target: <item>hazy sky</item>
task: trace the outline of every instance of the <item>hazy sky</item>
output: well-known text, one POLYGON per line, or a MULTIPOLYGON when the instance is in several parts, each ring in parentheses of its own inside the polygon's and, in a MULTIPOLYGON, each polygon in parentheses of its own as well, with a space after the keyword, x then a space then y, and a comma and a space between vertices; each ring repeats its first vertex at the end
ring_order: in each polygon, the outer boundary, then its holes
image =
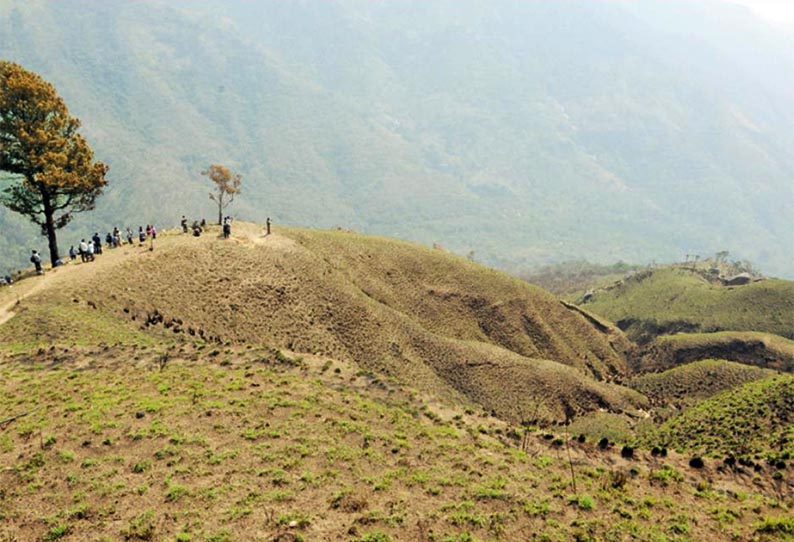
POLYGON ((760 17, 769 21, 786 24, 794 24, 794 0, 724 0, 732 3, 744 5, 750 8, 760 17))

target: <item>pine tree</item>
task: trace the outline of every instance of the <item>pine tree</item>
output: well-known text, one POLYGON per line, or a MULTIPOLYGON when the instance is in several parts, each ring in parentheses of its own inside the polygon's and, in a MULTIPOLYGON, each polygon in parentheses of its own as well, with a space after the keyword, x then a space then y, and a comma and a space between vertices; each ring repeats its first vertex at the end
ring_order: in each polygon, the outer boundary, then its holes
POLYGON ((52 264, 59 259, 56 231, 70 223, 74 213, 92 210, 106 183, 107 165, 94 160, 93 152, 84 138, 76 132, 80 126, 80 120, 70 116, 67 107, 52 85, 35 73, 26 70, 16 63, 0 60, 0 170, 11 174, 11 185, 0 191, 0 202, 11 210, 24 215, 41 227, 42 234, 48 238, 50 258, 52 264))

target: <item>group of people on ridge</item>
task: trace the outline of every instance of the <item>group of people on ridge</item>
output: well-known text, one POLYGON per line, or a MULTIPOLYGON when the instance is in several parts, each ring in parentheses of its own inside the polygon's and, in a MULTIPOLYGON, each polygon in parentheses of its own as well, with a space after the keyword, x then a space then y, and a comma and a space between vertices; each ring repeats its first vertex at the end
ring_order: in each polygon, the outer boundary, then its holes
MULTIPOLYGON (((148 239, 156 240, 157 232, 156 226, 147 224, 146 227, 139 226, 137 236, 128 226, 124 235, 118 227, 114 227, 112 232, 108 232, 104 239, 104 246, 111 248, 116 248, 124 244, 124 238, 127 244, 132 245, 136 237, 141 245, 148 239)), ((84 237, 77 246, 71 245, 68 252, 71 261, 75 261, 79 256, 82 263, 95 261, 95 256, 103 253, 103 239, 96 231, 87 241, 84 237)), ((30 258, 38 275, 43 274, 42 259, 41 254, 34 249, 30 258)), ((63 261, 59 259, 53 263, 53 267, 64 265, 63 261)), ((2 277, 6 285, 11 283, 10 277, 2 277)))
MULTIPOLYGON (((118 227, 114 227, 112 232, 108 232, 105 237, 105 245, 109 248, 116 248, 124 244, 123 238, 126 238, 127 244, 132 245, 137 237, 139 244, 143 244, 148 238, 156 239, 157 234, 157 230, 155 226, 146 224, 145 231, 143 226, 139 226, 137 236, 133 233, 132 229, 127 226, 124 236, 118 227)), ((73 261, 79 256, 82 262, 94 261, 96 255, 102 254, 103 250, 102 238, 97 231, 93 235, 88 241, 82 239, 76 248, 73 244, 69 250, 70 259, 73 261)))
MULTIPOLYGON (((136 236, 140 245, 144 244, 148 238, 156 239, 157 231, 156 226, 148 224, 144 227, 139 225, 137 236, 128 226, 123 234, 117 226, 105 235, 104 246, 111 248, 116 248, 123 245, 125 240, 127 245, 133 245, 136 236)), ((75 261, 79 255, 81 262, 90 262, 95 260, 95 256, 103 253, 103 238, 96 232, 87 241, 83 238, 77 246, 71 245, 69 251, 70 260, 75 261)), ((43 274, 42 259, 40 254, 37 250, 33 250, 30 259, 38 275, 43 274)), ((194 220, 190 228, 194 237, 199 237, 206 227, 206 219, 194 220)), ((222 221, 222 232, 224 240, 230 238, 231 234, 232 216, 225 216, 222 221)), ((180 223, 183 233, 189 233, 188 219, 183 215, 180 223)), ((10 276, 0 277, 0 284, 11 284, 12 280, 10 276)), ((268 216, 266 224, 266 234, 270 235, 271 221, 268 216)), ((63 265, 64 261, 57 260, 52 267, 63 265)))

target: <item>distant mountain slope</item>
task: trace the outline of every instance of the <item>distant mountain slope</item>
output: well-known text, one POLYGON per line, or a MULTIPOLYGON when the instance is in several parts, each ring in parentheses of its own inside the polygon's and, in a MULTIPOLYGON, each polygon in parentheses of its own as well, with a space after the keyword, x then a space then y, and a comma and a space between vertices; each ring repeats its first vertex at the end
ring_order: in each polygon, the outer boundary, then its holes
POLYGON ((657 335, 678 332, 749 331, 773 333, 790 339, 794 339, 794 282, 774 279, 751 283, 741 286, 722 286, 709 281, 696 272, 681 268, 668 267, 639 272, 609 288, 597 291, 584 307, 617 323, 635 340, 648 341, 657 335))
POLYGON ((51 285, 19 310, 18 316, 0 327, 0 341, 12 348, 29 349, 44 344, 81 344, 85 341, 146 345, 148 334, 213 342, 239 341, 356 363, 364 369, 391 376, 441 397, 478 404, 506 419, 560 421, 599 408, 629 412, 646 401, 641 395, 610 382, 627 377, 626 352, 632 347, 619 330, 604 325, 596 326, 546 292, 457 256, 407 243, 344 232, 290 231, 264 238, 258 226, 237 223, 233 240, 224 242, 211 233, 198 239, 182 234, 159 237, 153 253, 144 246, 119 248, 95 262, 53 272, 51 285))
MULTIPOLYGON (((210 216, 202 167, 221 161, 244 175, 243 194, 230 211, 238 216, 323 227, 337 225, 426 242, 439 241, 459 252, 474 250, 477 258, 494 264, 531 263, 576 258, 645 262, 725 249, 773 274, 793 276, 791 207, 794 170, 793 56, 790 40, 740 9, 714 2, 485 2, 444 0, 436 2, 167 2, 0 0, 0 57, 17 61, 53 82, 84 125, 99 158, 111 164, 111 184, 94 215, 81 218, 65 236, 70 240, 114 225, 173 224, 182 214, 210 216)), ((0 267, 19 264, 32 243, 42 244, 35 231, 1 209, 0 267)))

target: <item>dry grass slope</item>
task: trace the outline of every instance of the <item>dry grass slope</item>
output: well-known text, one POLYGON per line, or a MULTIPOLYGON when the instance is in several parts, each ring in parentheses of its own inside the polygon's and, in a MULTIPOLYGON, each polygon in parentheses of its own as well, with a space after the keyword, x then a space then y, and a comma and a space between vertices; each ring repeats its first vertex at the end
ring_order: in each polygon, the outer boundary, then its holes
POLYGON ((312 357, 298 359, 247 346, 184 345, 168 347, 69 347, 0 358, 0 419, 27 412, 0 430, 0 540, 258 542, 323 540, 344 542, 562 540, 652 540, 662 542, 697 540, 778 540, 790 525, 791 495, 780 495, 770 472, 733 473, 711 463, 699 470, 687 467, 687 459, 672 452, 664 460, 639 451, 630 459, 621 458, 618 450, 598 450, 594 443, 522 429, 485 415, 431 408, 413 391, 356 373, 356 367, 312 357))
POLYGON ((638 350, 636 356, 632 356, 634 368, 640 372, 662 370, 705 359, 722 359, 760 367, 789 372, 794 372, 794 341, 773 334, 758 332, 739 332, 728 331, 722 332, 695 334, 681 333, 659 337, 643 348, 638 350))
POLYGON ((665 423, 658 430, 653 439, 668 446, 697 450, 714 455, 731 455, 775 462, 782 461, 781 465, 784 469, 794 457, 794 375, 782 374, 747 383, 725 391, 705 400, 665 423))
POLYGON ((775 371, 722 360, 702 360, 656 374, 646 374, 630 379, 627 385, 645 395, 656 406, 674 406, 678 408, 689 406, 722 391, 750 382, 773 376, 775 371))
POLYGON ((597 408, 628 412, 646 403, 638 393, 614 384, 627 376, 626 354, 632 347, 620 331, 584 315, 536 287, 451 254, 403 242, 338 231, 287 230, 265 238, 259 225, 235 224, 233 239, 223 242, 212 232, 198 238, 176 234, 160 236, 155 251, 129 247, 127 256, 98 259, 92 273, 59 271, 60 284, 29 299, 18 316, 0 328, 0 340, 17 350, 55 343, 95 342, 133 344, 182 338, 210 342, 243 342, 358 363, 361 368, 393 377, 450 400, 477 404, 508 420, 561 422, 597 408))
MULTIPOLYGON (((649 404, 644 395, 616 383, 627 378, 627 339, 610 324, 526 284, 444 252, 350 233, 292 230, 265 238, 258 226, 242 224, 228 242, 209 234, 197 239, 172 233, 159 238, 154 251, 138 245, 111 251, 92 264, 68 265, 0 291, 0 312, 14 317, 0 325, 0 465, 0 542, 23 540, 233 541, 448 542, 520 540, 730 540, 767 541, 784 539, 792 529, 791 411, 790 381, 764 379, 761 388, 739 387, 695 407, 693 416, 672 419, 647 442, 687 448, 688 444, 717 453, 731 446, 773 461, 730 467, 708 457, 703 469, 688 466, 689 457, 672 451, 664 457, 638 448, 623 458, 620 448, 518 422, 613 420, 651 423, 635 408, 649 404), (731 422, 744 432, 734 441, 731 422)), ((650 396, 714 371, 701 363, 643 381, 650 396)), ((717 377, 725 382, 761 369, 719 366, 717 377)))

